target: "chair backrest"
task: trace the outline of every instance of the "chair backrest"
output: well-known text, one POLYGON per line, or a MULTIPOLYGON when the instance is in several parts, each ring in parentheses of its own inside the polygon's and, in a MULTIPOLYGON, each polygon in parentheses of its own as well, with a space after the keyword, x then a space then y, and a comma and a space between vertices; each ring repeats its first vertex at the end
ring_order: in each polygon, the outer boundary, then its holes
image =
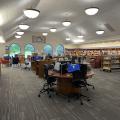
POLYGON ((44 64, 44 77, 47 81, 48 75, 49 65, 48 64, 44 64))
POLYGON ((48 68, 49 70, 53 70, 54 68, 54 64, 50 64, 48 68))
POLYGON ((81 64, 80 71, 81 80, 82 79, 86 79, 87 69, 87 64, 81 64))
POLYGON ((72 74, 73 78, 73 82, 75 79, 75 81, 79 81, 84 80, 86 79, 87 69, 87 65, 85 64, 81 64, 80 66, 80 70, 74 71, 72 74))

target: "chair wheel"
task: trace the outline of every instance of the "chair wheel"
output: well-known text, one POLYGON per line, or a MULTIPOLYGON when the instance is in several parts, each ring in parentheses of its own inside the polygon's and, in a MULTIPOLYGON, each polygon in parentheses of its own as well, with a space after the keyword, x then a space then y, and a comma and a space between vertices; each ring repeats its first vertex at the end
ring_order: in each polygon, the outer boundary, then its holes
POLYGON ((68 100, 68 104, 70 102, 69 98, 68 100))
POLYGON ((94 85, 93 88, 94 89, 95 89, 94 85))
POLYGON ((87 100, 88 101, 90 101, 89 97, 87 100))
POLYGON ((83 102, 81 102, 81 105, 83 105, 83 102))
POLYGON ((38 97, 42 96, 40 95, 39 93, 38 97))
POLYGON ((49 95, 49 98, 51 98, 51 95, 49 95))

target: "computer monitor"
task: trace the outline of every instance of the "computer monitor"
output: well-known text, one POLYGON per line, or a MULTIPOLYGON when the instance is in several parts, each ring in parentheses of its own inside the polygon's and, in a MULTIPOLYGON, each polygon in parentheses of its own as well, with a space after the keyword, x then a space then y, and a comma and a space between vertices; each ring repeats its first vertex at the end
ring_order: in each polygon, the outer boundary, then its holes
POLYGON ((54 70, 59 72, 60 71, 60 67, 61 63, 60 62, 56 62, 54 68, 54 70))
POLYGON ((73 73, 72 72, 80 70, 80 64, 68 64, 67 72, 69 73, 73 73))
POLYGON ((33 56, 32 60, 35 61, 39 61, 43 59, 43 57, 39 56, 33 56))

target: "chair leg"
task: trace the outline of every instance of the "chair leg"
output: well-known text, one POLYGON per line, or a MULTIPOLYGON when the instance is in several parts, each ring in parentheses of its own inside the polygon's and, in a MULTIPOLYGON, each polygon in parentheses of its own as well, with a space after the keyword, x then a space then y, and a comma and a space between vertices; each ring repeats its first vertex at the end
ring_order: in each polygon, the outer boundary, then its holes
POLYGON ((87 86, 91 86, 94 90, 95 89, 94 85, 88 84, 87 82, 87 86))
POLYGON ((39 98, 41 94, 47 92, 47 93, 50 99, 51 97, 51 92, 55 90, 52 89, 52 86, 47 84, 46 82, 43 86, 43 87, 40 91, 38 95, 39 98))
POLYGON ((89 100, 90 102, 90 98, 89 97, 82 94, 80 94, 80 97, 86 98, 88 102, 89 100))

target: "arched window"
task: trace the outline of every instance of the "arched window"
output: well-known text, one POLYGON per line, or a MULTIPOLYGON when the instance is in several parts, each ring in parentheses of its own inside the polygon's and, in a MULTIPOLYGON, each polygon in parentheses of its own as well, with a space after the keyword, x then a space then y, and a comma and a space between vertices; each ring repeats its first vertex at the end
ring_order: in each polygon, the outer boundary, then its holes
POLYGON ((43 50, 45 54, 49 54, 52 55, 53 51, 53 49, 51 45, 50 44, 46 44, 43 49, 43 50))
POLYGON ((24 49, 25 53, 25 58, 27 58, 27 56, 31 55, 29 56, 31 56, 33 52, 34 54, 35 50, 35 49, 32 44, 28 44, 24 46, 26 47, 24 49))
POLYGON ((61 44, 60 44, 56 46, 56 54, 62 56, 64 53, 64 46, 61 44))
POLYGON ((19 44, 14 43, 12 44, 11 44, 9 48, 10 56, 14 56, 13 57, 17 54, 20 54, 20 48, 19 44))

